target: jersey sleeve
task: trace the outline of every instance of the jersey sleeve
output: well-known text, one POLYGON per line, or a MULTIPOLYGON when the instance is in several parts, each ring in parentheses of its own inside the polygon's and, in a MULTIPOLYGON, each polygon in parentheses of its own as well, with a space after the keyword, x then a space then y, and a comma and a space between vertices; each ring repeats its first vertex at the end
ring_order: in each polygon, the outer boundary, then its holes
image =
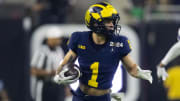
POLYGON ((72 34, 69 41, 68 46, 68 48, 75 52, 76 54, 77 52, 77 50, 78 38, 79 37, 77 32, 76 32, 72 33, 72 34))
POLYGON ((123 44, 123 50, 121 56, 123 57, 130 53, 131 51, 131 46, 130 42, 127 37, 123 37, 123 42, 124 46, 123 44))

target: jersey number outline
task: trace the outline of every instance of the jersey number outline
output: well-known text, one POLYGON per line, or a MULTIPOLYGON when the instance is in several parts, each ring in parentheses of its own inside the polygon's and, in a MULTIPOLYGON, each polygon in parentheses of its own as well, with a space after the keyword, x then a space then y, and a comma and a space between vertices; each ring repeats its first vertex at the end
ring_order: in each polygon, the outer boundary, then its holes
POLYGON ((98 87, 97 76, 98 78, 98 76, 99 62, 95 62, 90 65, 90 69, 92 70, 92 75, 90 80, 88 81, 88 85, 96 88, 98 87))

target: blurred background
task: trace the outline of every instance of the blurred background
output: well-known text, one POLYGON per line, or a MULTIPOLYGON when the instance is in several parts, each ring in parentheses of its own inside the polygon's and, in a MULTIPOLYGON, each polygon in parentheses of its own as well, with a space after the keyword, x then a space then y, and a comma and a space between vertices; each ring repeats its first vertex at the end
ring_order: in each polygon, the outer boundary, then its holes
MULTIPOLYGON (((118 11, 120 15, 120 25, 122 25, 122 34, 129 37, 135 51, 133 56, 143 69, 151 69, 154 81, 152 85, 145 81, 129 79, 126 72, 122 67, 122 79, 120 83, 124 83, 118 92, 123 92, 126 101, 168 101, 167 90, 163 82, 157 79, 156 71, 156 67, 171 46, 176 42, 178 30, 180 26, 180 0, 0 0, 0 73, 0 101, 50 101, 45 99, 51 99, 55 95, 60 97, 60 101, 71 101, 71 94, 68 87, 64 86, 60 87, 58 85, 58 92, 53 83, 50 83, 50 78, 55 74, 54 69, 45 69, 46 62, 49 61, 46 57, 51 57, 55 54, 57 45, 61 53, 62 58, 67 51, 67 46, 66 42, 73 31, 87 30, 84 24, 84 15, 87 8, 91 5, 99 1, 106 1, 112 4, 118 11), (51 86, 56 90, 50 91, 47 89, 43 89, 48 87, 52 90, 51 86), (53 36, 48 36, 48 33, 58 33, 53 36), (35 55, 36 51, 39 51, 38 55, 35 55), (33 62, 33 58, 35 58, 35 62, 33 62), (49 93, 51 92, 56 92, 58 93, 49 93), (50 32, 49 29, 53 29, 50 32), (45 95, 48 98, 44 98, 45 95)), ((167 69, 180 64, 179 57, 166 67, 167 69)))

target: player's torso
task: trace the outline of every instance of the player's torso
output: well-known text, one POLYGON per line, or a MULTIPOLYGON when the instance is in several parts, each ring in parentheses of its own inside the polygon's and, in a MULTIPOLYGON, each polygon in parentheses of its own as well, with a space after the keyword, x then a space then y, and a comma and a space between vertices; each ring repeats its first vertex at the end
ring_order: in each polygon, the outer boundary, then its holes
POLYGON ((90 39, 91 36, 89 31, 85 33, 81 33, 81 34, 78 40, 77 45, 78 48, 77 49, 78 59, 80 66, 81 71, 83 76, 80 78, 80 82, 84 84, 86 84, 91 87, 102 89, 107 89, 111 87, 112 80, 115 72, 119 63, 119 61, 121 58, 121 57, 120 53, 124 51, 120 49, 123 47, 123 43, 115 39, 117 38, 112 38, 106 42, 103 46, 99 46, 98 50, 97 48, 98 46, 95 47, 90 39))

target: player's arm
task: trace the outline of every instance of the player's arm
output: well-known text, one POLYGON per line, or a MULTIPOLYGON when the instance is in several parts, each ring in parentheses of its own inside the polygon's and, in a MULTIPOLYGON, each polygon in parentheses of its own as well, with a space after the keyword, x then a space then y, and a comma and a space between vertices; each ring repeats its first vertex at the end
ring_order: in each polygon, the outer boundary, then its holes
POLYGON ((131 58, 129 54, 128 55, 123 57, 122 60, 123 64, 128 72, 128 73, 134 77, 138 77, 136 76, 137 74, 137 65, 131 58))
POLYGON ((62 68, 63 67, 69 63, 74 61, 76 57, 77 56, 75 52, 71 50, 69 50, 65 56, 63 60, 59 66, 56 71, 56 74, 59 74, 62 68))
POLYGON ((168 75, 165 69, 165 66, 174 59, 178 56, 180 55, 180 41, 179 41, 173 45, 170 49, 166 55, 162 60, 158 66, 157 67, 157 75, 159 79, 162 78, 162 80, 166 80, 166 79, 168 75))
POLYGON ((59 66, 56 71, 56 76, 55 74, 54 79, 55 83, 60 84, 69 84, 74 82, 79 79, 80 75, 80 73, 79 69, 75 68, 75 69, 78 73, 78 75, 75 79, 74 76, 72 75, 65 76, 65 73, 70 70, 68 69, 70 66, 70 69, 72 65, 73 67, 74 61, 75 60, 77 55, 76 54, 76 53, 71 50, 69 50, 67 54, 65 56, 63 60, 59 66))
POLYGON ((146 80, 147 80, 151 83, 152 83, 152 79, 151 72, 150 70, 143 70, 131 59, 130 54, 127 55, 122 58, 122 60, 123 64, 128 72, 128 73, 134 77, 139 78, 146 80))
MULTIPOLYGON (((74 61, 76 60, 77 54, 76 55, 77 51, 77 45, 79 38, 79 34, 77 32, 73 32, 75 33, 72 33, 71 37, 68 43, 68 46, 69 50, 65 56, 63 60, 59 66, 56 71, 56 76, 55 74, 54 81, 58 84, 68 84, 72 83, 77 80, 78 80, 80 76, 80 72, 78 68, 74 65, 74 61), (71 70, 75 70, 77 72, 77 76, 76 77, 73 75, 69 75, 68 72, 69 71, 71 70)), ((74 71, 73 73, 75 73, 74 71)))
POLYGON ((170 49, 166 55, 162 60, 160 64, 161 67, 163 67, 167 65, 167 64, 178 56, 180 55, 180 41, 179 41, 173 45, 170 49))
POLYGON ((66 54, 63 60, 59 66, 56 72, 56 74, 59 74, 60 70, 61 72, 62 67, 63 67, 67 64, 74 61, 77 56, 76 52, 77 50, 77 40, 78 42, 79 34, 75 32, 73 33, 72 34, 69 41, 68 42, 68 46, 69 50, 66 54))
POLYGON ((173 45, 170 49, 166 55, 162 60, 158 66, 157 64, 157 75, 159 79, 166 80, 166 79, 168 75, 168 73, 166 71, 165 67, 167 64, 178 56, 180 55, 180 50, 179 52, 180 48, 180 29, 179 27, 177 39, 179 41, 173 45))

